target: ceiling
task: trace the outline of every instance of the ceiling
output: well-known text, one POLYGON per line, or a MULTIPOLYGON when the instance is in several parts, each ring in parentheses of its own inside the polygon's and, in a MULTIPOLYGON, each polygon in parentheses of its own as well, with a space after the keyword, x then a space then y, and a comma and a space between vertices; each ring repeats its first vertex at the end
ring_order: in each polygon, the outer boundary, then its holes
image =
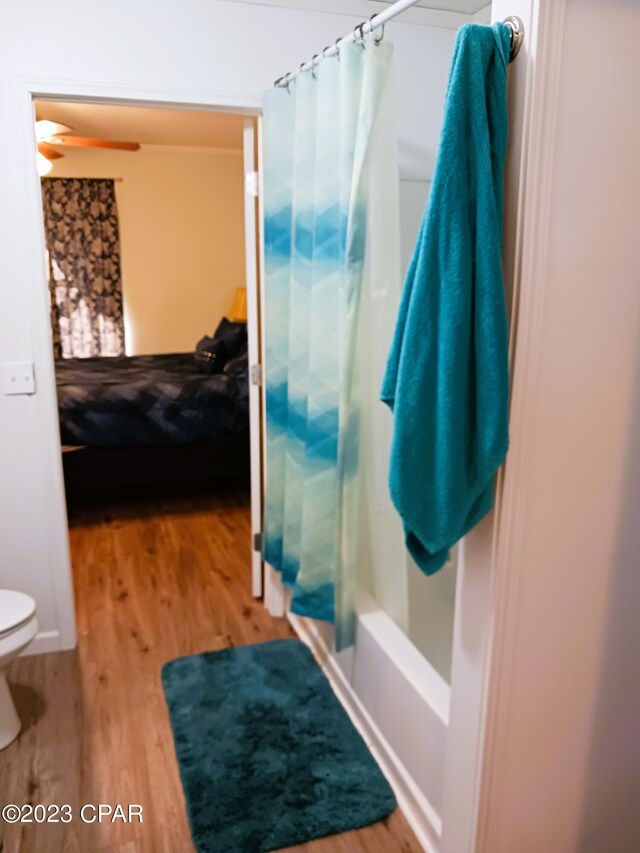
MULTIPOLYGON (((488 5, 488 0, 419 0, 415 4, 416 7, 441 10, 454 12, 472 15, 484 8, 488 5)), ((387 5, 390 5, 397 0, 370 0, 374 2, 387 5)))
MULTIPOLYGON (((227 0, 227 2, 234 2, 275 6, 298 9, 302 11, 321 11, 351 15, 358 15, 363 13, 363 9, 369 8, 375 11, 375 7, 391 4, 397 0, 227 0)), ((490 6, 490 0, 416 0, 415 7, 433 11, 450 12, 470 16, 490 6)))
POLYGON ((44 118, 71 126, 75 135, 95 137, 111 140, 137 142, 141 144, 155 144, 236 149, 242 149, 244 116, 206 111, 181 110, 79 103, 68 103, 36 101, 36 114, 38 118, 44 118))

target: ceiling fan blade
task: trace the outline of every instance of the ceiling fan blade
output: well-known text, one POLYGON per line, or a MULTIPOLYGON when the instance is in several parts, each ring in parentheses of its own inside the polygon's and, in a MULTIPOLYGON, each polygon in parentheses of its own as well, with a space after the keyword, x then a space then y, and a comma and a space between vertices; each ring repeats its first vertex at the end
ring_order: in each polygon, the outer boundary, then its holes
POLYGON ((60 153, 54 148, 46 142, 40 141, 37 145, 38 151, 47 159, 51 161, 64 157, 64 154, 60 153))
POLYGON ((67 133, 74 129, 69 126, 44 119, 36 119, 35 126, 36 138, 39 140, 45 139, 56 134, 67 133))
POLYGON ((92 147, 130 151, 137 151, 140 147, 140 143, 130 142, 125 142, 76 136, 55 136, 47 139, 48 144, 78 147, 92 147))

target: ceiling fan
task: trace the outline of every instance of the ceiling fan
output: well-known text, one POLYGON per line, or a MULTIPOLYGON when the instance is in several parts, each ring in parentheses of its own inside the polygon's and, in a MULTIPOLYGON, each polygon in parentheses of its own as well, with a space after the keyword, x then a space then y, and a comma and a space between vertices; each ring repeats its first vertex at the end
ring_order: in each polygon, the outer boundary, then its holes
POLYGON ((65 155, 57 150, 57 146, 64 146, 100 148, 128 151, 136 151, 140 149, 140 144, 135 142, 127 142, 69 135, 73 133, 72 127, 56 122, 36 117, 35 128, 37 147, 38 172, 41 176, 47 174, 52 166, 52 161, 63 157, 65 155))

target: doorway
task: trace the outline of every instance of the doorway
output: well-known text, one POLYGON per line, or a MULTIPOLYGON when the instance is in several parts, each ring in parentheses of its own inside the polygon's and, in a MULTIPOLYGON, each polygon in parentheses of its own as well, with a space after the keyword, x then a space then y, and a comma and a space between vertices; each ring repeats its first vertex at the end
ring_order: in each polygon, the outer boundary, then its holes
POLYGON ((245 567, 241 580, 257 598, 262 593, 262 567, 257 536, 261 514, 258 255, 257 248, 257 114, 59 100, 35 99, 34 107, 43 211, 62 462, 70 521, 76 600, 82 594, 74 551, 75 526, 82 527, 86 550, 87 531, 109 538, 100 527, 123 512, 123 518, 177 515, 184 519, 196 499, 196 512, 205 513, 208 499, 214 515, 220 511, 219 496, 232 485, 234 544, 245 567), (237 521, 238 512, 247 516, 247 532, 237 521))

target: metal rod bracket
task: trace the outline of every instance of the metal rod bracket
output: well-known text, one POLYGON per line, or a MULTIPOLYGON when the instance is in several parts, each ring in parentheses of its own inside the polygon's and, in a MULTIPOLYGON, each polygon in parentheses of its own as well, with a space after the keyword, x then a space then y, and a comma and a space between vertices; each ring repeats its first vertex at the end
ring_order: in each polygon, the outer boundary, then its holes
POLYGON ((517 15, 510 15, 502 22, 510 29, 511 35, 509 62, 512 62, 518 54, 522 45, 524 38, 524 26, 522 21, 517 15))

